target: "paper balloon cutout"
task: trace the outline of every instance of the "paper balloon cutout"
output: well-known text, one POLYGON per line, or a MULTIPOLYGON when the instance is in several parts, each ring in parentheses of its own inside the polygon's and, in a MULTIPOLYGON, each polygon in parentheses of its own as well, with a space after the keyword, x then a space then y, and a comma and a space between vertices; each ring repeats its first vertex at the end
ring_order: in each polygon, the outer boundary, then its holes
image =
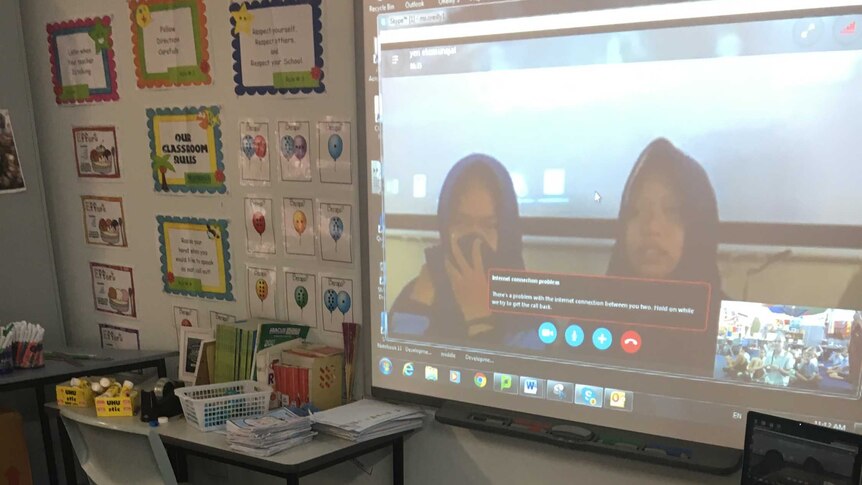
POLYGON ((257 280, 255 287, 256 294, 261 301, 263 301, 267 298, 268 294, 268 284, 266 280, 261 278, 257 280))
POLYGON ((343 141, 341 136, 337 134, 332 134, 328 140, 328 151, 334 162, 340 157, 343 151, 343 141))
POLYGON ((343 233, 344 229, 344 224, 342 220, 339 216, 334 216, 330 218, 329 229, 330 235, 335 243, 335 249, 337 253, 338 248, 337 244, 343 233))
POLYGON ((286 135, 281 138, 280 147, 281 152, 284 158, 289 159, 293 156, 295 149, 295 145, 294 138, 288 135, 286 135))
POLYGON ((295 288, 294 295, 294 299, 297 305, 301 310, 301 319, 305 307, 308 303, 309 295, 307 289, 303 286, 300 285, 295 288))
POLYGON ((266 231, 266 222, 264 214, 258 211, 253 213, 252 220, 252 224, 255 230, 262 238, 262 234, 266 231))
POLYGON ((338 292, 337 297, 337 303, 338 309, 345 317, 351 306, 351 297, 347 292, 342 290, 343 291, 338 292))
POLYGON ((267 150, 267 142, 265 138, 261 135, 256 135, 253 142, 254 148, 254 152, 257 156, 257 157, 262 159, 266 156, 267 150))
POLYGON ((293 140, 294 142, 294 147, 296 158, 299 160, 303 160, 306 156, 308 148, 308 144, 304 136, 300 135, 296 135, 293 140))
POLYGON ((323 302, 325 307, 330 313, 330 322, 332 319, 332 314, 338 307, 338 299, 336 291, 332 289, 327 289, 324 293, 323 298, 323 302))
POLYGON ((305 231, 307 227, 307 218, 304 212, 300 210, 296 210, 293 214, 293 226, 295 230, 299 236, 299 241, 301 246, 302 236, 305 231))
POLYGON ((251 159, 255 152, 255 148, 254 141, 253 137, 249 135, 242 136, 241 144, 241 148, 242 152, 247 159, 251 159))

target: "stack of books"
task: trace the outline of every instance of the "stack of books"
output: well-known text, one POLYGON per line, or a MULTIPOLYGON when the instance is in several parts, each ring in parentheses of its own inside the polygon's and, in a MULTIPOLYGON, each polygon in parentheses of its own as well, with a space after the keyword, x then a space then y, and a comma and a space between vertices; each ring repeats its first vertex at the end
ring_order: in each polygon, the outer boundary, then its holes
POLYGON ((243 453, 255 456, 270 456, 293 447, 310 442, 316 433, 312 429, 312 423, 309 417, 300 417, 285 408, 281 408, 262 416, 231 419, 226 422, 227 439, 231 449, 243 453))
POLYGON ((422 428, 424 413, 418 409, 374 400, 364 399, 356 402, 317 413, 311 416, 316 431, 332 435, 347 440, 361 442, 413 429, 422 428))

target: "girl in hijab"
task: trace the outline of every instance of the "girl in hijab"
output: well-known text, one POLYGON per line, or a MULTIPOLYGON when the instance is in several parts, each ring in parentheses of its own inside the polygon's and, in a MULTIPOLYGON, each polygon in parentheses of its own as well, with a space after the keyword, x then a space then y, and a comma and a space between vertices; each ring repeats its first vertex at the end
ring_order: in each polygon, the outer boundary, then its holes
POLYGON ((510 175, 501 163, 486 155, 472 154, 457 162, 446 177, 439 196, 437 218, 440 243, 425 250, 425 262, 419 275, 404 287, 391 308, 389 316, 390 333, 401 336, 419 336, 436 341, 464 343, 465 339, 502 342, 510 329, 509 319, 495 317, 489 312, 487 270, 491 268, 523 269, 522 238, 517 200, 510 175))
POLYGON ((651 360, 663 367, 692 367, 693 359, 703 358, 703 369, 709 368, 711 373, 717 329, 717 319, 723 295, 717 261, 719 217, 716 196, 707 174, 700 164, 662 137, 650 143, 641 153, 626 183, 618 220, 618 234, 609 265, 608 275, 634 277, 658 280, 676 280, 705 282, 710 284, 712 295, 708 327, 704 333, 682 332, 674 330, 645 329, 644 344, 638 354, 638 359, 651 360))

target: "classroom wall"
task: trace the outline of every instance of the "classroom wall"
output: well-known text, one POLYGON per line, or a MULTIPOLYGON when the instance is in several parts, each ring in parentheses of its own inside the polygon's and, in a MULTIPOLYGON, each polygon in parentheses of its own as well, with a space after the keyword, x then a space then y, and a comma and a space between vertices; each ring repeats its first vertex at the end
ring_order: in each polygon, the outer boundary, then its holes
POLYGON ((0 56, 3 60, 3 67, 0 71, 0 109, 7 109, 10 114, 18 155, 26 186, 25 192, 0 194, 0 275, 5 275, 0 280, 0 324, 23 319, 42 324, 46 329, 45 343, 49 345, 63 345, 65 340, 56 280, 43 183, 43 173, 34 122, 34 109, 32 101, 18 2, 0 1, 0 56))
MULTIPOLYGON (((184 89, 139 91, 134 85, 126 3, 95 0, 30 0, 21 2, 30 73, 43 159, 46 164, 46 182, 62 300, 71 344, 99 346, 97 322, 115 323, 140 329, 143 348, 176 349, 171 305, 197 306, 204 316, 210 309, 227 313, 245 314, 245 292, 237 291, 237 303, 208 303, 163 295, 160 284, 154 214, 158 213, 229 217, 236 226, 243 217, 241 198, 247 193, 270 193, 275 200, 290 191, 276 183, 268 190, 240 187, 232 154, 238 149, 235 125, 240 115, 270 118, 300 116, 305 112, 322 113, 353 118, 355 97, 353 27, 353 7, 348 0, 324 0, 326 20, 324 26, 328 95, 298 100, 251 97, 235 98, 230 77, 227 2, 207 1, 215 81, 212 86, 184 89), (153 193, 147 149, 144 109, 150 106, 222 104, 229 191, 228 197, 166 196, 153 193), (58 108, 51 93, 45 23, 96 14, 112 14, 115 22, 114 43, 118 58, 119 103, 58 108), (71 132, 72 124, 114 123, 118 126, 123 179, 115 183, 83 182, 75 177, 71 132), (84 245, 79 196, 86 193, 125 196, 128 216, 129 249, 98 249, 84 245), (88 263, 91 259, 135 267, 139 314, 136 320, 101 315, 93 310, 88 263)), ((429 416, 424 430, 407 439, 405 447, 407 484, 578 483, 701 484, 738 483, 738 476, 716 477, 563 449, 440 425, 429 416)), ((391 484, 391 460, 381 451, 359 461, 370 475, 350 462, 313 476, 314 483, 391 484)), ((191 458, 191 477, 194 483, 282 483, 261 475, 191 458)), ((233 243, 232 261, 240 268, 249 260, 244 253, 244 241, 239 237, 233 243)), ((263 263, 284 266, 284 257, 263 263)), ((358 265, 354 266, 355 283, 359 283, 358 265)), ((241 272, 237 277, 241 289, 245 279, 241 272)), ((355 202, 359 193, 350 193, 355 202)))
MULTIPOLYGON (((55 275, 51 236, 46 208, 42 168, 36 135, 19 5, 17 1, 0 1, 0 57, 4 65, 0 72, 0 109, 9 110, 19 159, 26 185, 26 192, 0 195, 0 306, 0 325, 23 319, 39 323, 46 328, 45 343, 51 346, 62 346, 66 342, 55 275)), ((33 392, 28 390, 0 393, 0 407, 15 409, 23 415, 25 437, 29 450, 42 450, 41 430, 33 392)), ((34 483, 46 483, 45 460, 43 453, 34 451, 29 458, 34 483)))
MULTIPOLYGON (((311 121, 312 157, 317 157, 316 120, 355 120, 355 89, 353 53, 352 9, 348 2, 326 0, 323 11, 324 65, 326 92, 320 95, 278 96, 237 96, 234 92, 229 1, 205 1, 213 82, 210 86, 142 90, 136 87, 128 3, 124 1, 80 0, 31 0, 21 3, 29 69, 42 156, 45 161, 45 181, 64 313, 70 344, 93 348, 100 347, 99 323, 138 329, 143 349, 177 349, 178 336, 174 324, 173 306, 197 309, 200 326, 209 326, 211 310, 244 319, 249 315, 246 288, 246 264, 277 268, 279 291, 274 291, 278 318, 287 318, 282 267, 329 273, 354 279, 353 311, 358 321, 362 313, 358 225, 354 225, 354 264, 317 263, 311 258, 288 257, 284 250, 281 219, 282 197, 306 197, 351 203, 358 221, 358 193, 348 185, 321 184, 316 174, 312 183, 280 182, 275 127, 277 119, 311 121), (168 195, 154 191, 147 132, 146 108, 198 106, 219 105, 227 190, 225 195, 168 195), (156 215, 225 218, 229 221, 230 260, 235 302, 167 295, 162 289, 156 215), (52 87, 46 28, 48 23, 106 15, 112 17, 112 37, 117 66, 119 101, 57 106, 52 87), (72 126, 116 125, 121 177, 118 181, 77 178, 72 126), (81 195, 123 196, 128 248, 86 245, 82 216, 81 195), (89 262, 132 267, 137 301, 137 319, 95 311, 89 262), (239 184, 240 119, 269 120, 272 184, 268 187, 239 184), (272 198, 275 215, 266 220, 274 233, 277 253, 274 257, 254 257, 247 255, 244 199, 251 196, 272 198)), ((311 333, 313 339, 341 347, 341 334, 322 330, 311 333)), ((352 180, 357 181, 356 163, 352 180)))

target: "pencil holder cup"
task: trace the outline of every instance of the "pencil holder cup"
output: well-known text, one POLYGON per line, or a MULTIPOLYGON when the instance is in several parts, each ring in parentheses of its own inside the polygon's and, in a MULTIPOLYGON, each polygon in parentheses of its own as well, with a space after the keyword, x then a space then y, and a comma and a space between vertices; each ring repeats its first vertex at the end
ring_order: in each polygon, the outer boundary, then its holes
POLYGON ((11 372, 14 368, 14 351, 13 346, 10 346, 0 352, 0 375, 6 374, 11 372))

